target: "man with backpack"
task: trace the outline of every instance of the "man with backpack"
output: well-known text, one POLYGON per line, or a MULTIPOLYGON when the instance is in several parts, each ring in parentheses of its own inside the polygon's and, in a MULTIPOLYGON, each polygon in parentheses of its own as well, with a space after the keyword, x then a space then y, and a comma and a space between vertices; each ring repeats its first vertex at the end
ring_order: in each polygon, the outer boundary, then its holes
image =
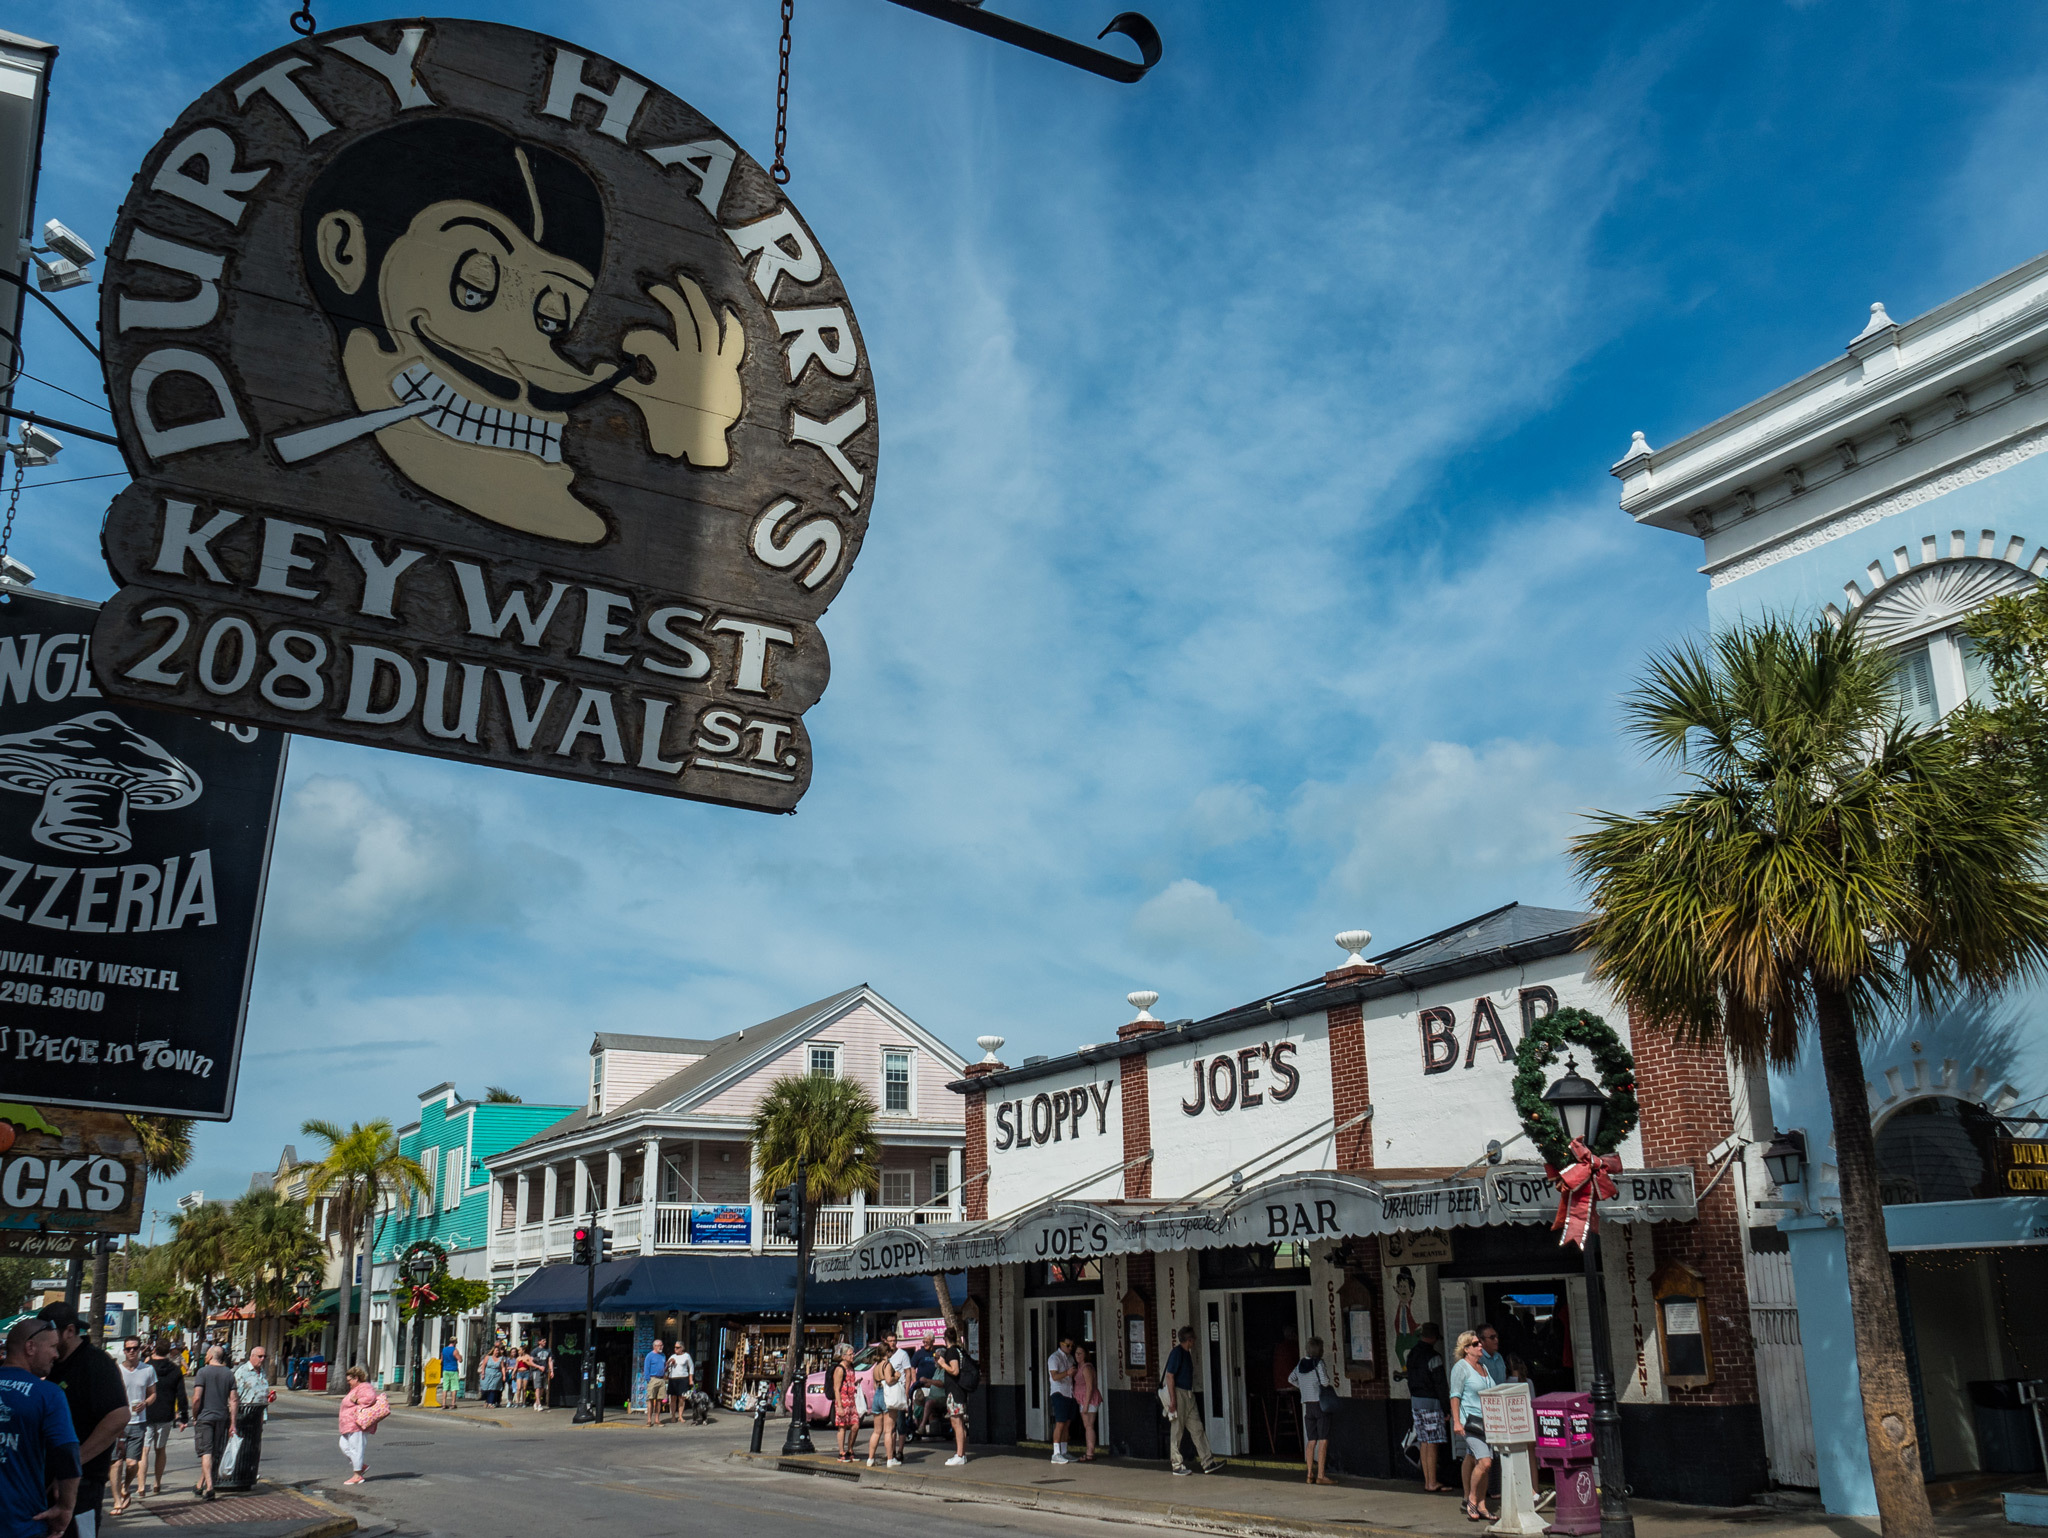
POLYGON ((979 1366, 961 1348, 957 1330, 950 1327, 945 1332, 944 1343, 934 1350, 938 1381, 943 1389, 956 1445, 956 1454, 945 1462, 947 1467, 963 1466, 967 1463, 968 1397, 980 1386, 979 1366))

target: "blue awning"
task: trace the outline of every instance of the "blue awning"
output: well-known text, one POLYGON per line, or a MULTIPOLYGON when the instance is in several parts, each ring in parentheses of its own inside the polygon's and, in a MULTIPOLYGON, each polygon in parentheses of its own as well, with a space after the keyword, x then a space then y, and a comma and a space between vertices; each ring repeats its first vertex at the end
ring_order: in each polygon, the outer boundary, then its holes
MULTIPOLYGON (((595 1308, 603 1313, 658 1312, 789 1315, 793 1301, 797 1269, 795 1256, 733 1256, 671 1255, 625 1258, 600 1264, 595 1275, 595 1308)), ((809 1283, 806 1289, 806 1316, 819 1317, 868 1312, 928 1312, 937 1305, 929 1278, 921 1275, 809 1283)), ((581 1314, 586 1304, 586 1268, 565 1263, 545 1266, 496 1302, 499 1313, 581 1314)), ((965 1273, 952 1273, 947 1287, 956 1305, 966 1301, 965 1273)))

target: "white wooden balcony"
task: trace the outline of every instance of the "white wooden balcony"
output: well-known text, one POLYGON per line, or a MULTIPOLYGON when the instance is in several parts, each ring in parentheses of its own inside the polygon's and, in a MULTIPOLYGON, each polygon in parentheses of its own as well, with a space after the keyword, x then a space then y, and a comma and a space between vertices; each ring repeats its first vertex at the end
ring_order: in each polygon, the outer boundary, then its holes
MULTIPOLYGON (((773 1210, 764 1204, 731 1204, 751 1207, 750 1242, 747 1246, 690 1243, 690 1203, 654 1203, 620 1207, 599 1215, 599 1222, 613 1232, 613 1256, 683 1252, 712 1253, 792 1253, 794 1241, 775 1238, 764 1232, 773 1210)), ((880 1228, 958 1221, 961 1212, 944 1204, 918 1207, 832 1206, 814 1211, 813 1248, 821 1250, 843 1247, 880 1228)), ((494 1232, 491 1245, 492 1260, 525 1262, 566 1258, 572 1247, 572 1234, 580 1219, 571 1217, 494 1232)))

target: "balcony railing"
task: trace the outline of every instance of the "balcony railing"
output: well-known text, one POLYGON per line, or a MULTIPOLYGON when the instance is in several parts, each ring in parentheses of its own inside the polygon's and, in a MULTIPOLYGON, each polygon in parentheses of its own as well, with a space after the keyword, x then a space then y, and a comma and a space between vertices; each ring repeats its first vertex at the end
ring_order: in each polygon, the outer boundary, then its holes
MULTIPOLYGON (((612 1230, 614 1255, 688 1250, 734 1252, 740 1246, 690 1244, 690 1204, 662 1203, 653 1206, 651 1224, 646 1206, 620 1206, 601 1219, 612 1230)), ((843 1247, 878 1229, 955 1221, 959 1214, 946 1206, 919 1207, 835 1206, 815 1210, 813 1248, 821 1250, 843 1247)), ((498 1262, 560 1259, 570 1253, 576 1218, 564 1218, 494 1232, 491 1243, 491 1258, 498 1262)), ((765 1204, 751 1204, 751 1248, 770 1253, 790 1253, 796 1248, 792 1240, 772 1238, 764 1231, 772 1211, 765 1204)))

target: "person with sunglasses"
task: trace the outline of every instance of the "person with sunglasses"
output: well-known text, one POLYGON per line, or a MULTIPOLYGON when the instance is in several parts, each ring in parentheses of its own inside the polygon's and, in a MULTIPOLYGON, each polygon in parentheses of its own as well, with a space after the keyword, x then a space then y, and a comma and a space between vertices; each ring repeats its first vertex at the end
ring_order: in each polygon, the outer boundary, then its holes
POLYGON ((58 1331, 52 1320, 30 1318, 17 1321, 6 1335, 0 1370, 0 1412, 4 1412, 11 1444, 0 1462, 0 1529, 11 1535, 43 1534, 47 1538, 59 1538, 72 1523, 81 1475, 78 1438, 64 1391, 47 1379, 59 1351, 58 1331))
POLYGON ((153 1366, 143 1358, 140 1338, 132 1335, 124 1340, 118 1368, 127 1396, 130 1415, 112 1466, 114 1502, 111 1515, 120 1517, 141 1493, 146 1449, 148 1408, 157 1395, 158 1376, 153 1366))

